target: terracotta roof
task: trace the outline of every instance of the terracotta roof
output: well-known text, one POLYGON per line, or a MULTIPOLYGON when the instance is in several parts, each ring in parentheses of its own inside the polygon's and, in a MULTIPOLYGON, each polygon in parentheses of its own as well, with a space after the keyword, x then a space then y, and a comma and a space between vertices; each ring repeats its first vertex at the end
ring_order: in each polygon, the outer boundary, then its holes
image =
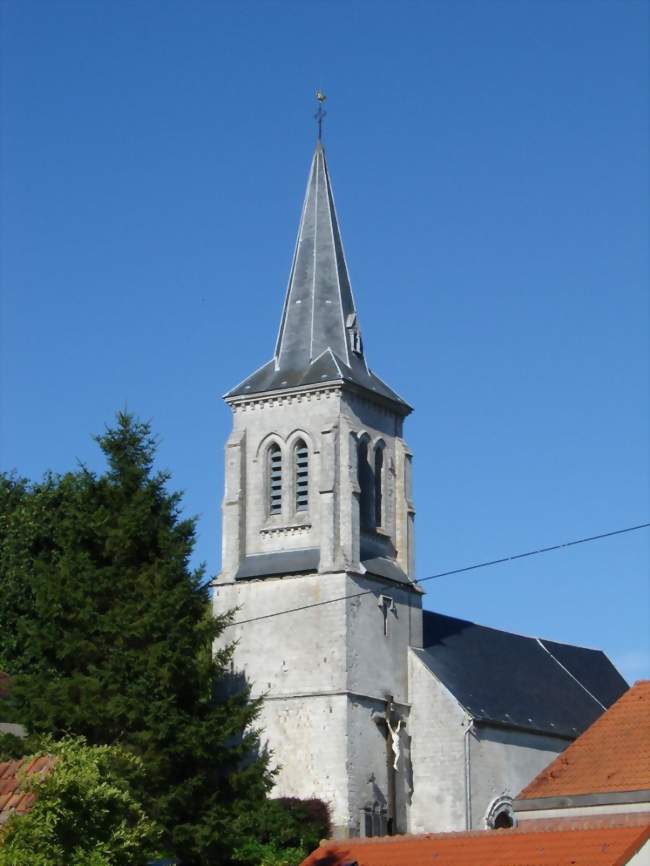
POLYGON ((0 699, 6 698, 8 696, 10 680, 10 675, 0 669, 0 699))
POLYGON ((650 789, 650 681, 639 681, 544 770, 519 794, 518 799, 531 799, 551 797, 636 791, 650 789))
POLYGON ((13 814, 24 814, 31 809, 35 798, 34 794, 20 791, 19 777, 25 770, 28 775, 47 771, 52 767, 53 759, 47 756, 28 759, 22 759, 0 763, 0 825, 6 821, 13 814))
POLYGON ((392 837, 325 842, 303 862, 302 866, 423 866, 546 866, 624 866, 650 837, 650 821, 646 815, 644 822, 638 820, 613 822, 606 820, 584 821, 580 824, 535 822, 535 831, 525 827, 507 830, 392 837))

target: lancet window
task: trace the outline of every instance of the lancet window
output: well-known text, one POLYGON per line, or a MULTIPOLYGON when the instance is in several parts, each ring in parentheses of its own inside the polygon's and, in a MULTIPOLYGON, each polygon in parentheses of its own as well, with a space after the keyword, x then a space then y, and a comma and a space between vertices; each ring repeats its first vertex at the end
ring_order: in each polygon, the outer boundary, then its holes
POLYGON ((383 526, 383 496, 384 474, 384 445, 382 441, 375 446, 374 461, 374 523, 377 528, 383 526))
POLYGON ((373 495, 373 484, 372 471, 369 463, 368 454, 368 440, 365 435, 360 441, 358 447, 358 480, 360 491, 360 520, 362 529, 372 529, 373 521, 372 499, 373 495))
POLYGON ((307 511, 309 506, 309 451, 306 444, 303 440, 299 440, 294 447, 294 474, 295 508, 295 512, 307 511))
POLYGON ((273 442, 268 451, 268 477, 269 481, 268 500, 269 514, 279 514, 282 510, 282 453, 279 445, 273 442))

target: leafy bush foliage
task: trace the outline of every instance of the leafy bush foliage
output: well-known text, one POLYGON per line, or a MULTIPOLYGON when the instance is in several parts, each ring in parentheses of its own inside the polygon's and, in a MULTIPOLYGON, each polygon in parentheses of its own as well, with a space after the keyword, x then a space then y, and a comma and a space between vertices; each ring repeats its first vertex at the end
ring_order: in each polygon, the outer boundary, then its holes
POLYGON ((45 741, 43 753, 54 757, 53 769, 43 774, 34 774, 22 777, 21 788, 35 793, 36 799, 31 811, 25 815, 13 816, 0 832, 0 866, 127 866, 143 866, 158 849, 160 834, 132 790, 142 781, 143 767, 139 759, 116 746, 88 746, 82 737, 45 741))
POLYGON ((246 841, 236 851, 237 861, 245 866, 296 866, 331 833, 329 811, 325 803, 317 799, 304 800, 297 798, 268 799, 255 814, 242 819, 238 829, 246 841))

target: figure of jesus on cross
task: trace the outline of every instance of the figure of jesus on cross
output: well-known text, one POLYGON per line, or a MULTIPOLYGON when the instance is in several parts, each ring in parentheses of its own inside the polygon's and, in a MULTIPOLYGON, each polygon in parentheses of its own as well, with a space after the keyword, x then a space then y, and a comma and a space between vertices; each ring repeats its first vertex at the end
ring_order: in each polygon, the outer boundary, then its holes
POLYGON ((402 719, 398 720, 397 725, 393 728, 391 724, 389 714, 387 713, 386 718, 386 722, 391 738, 391 744, 394 757, 393 766, 394 770, 398 770, 398 765, 400 754, 400 745, 399 734, 402 724, 402 719))

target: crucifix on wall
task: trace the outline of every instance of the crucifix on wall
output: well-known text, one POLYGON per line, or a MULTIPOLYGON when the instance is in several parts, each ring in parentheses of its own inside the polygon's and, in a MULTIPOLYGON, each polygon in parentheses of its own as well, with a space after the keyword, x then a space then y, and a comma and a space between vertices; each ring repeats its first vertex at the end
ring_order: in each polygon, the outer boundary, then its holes
POLYGON ((397 771, 400 754, 400 742, 399 733, 403 723, 401 719, 399 719, 395 727, 391 726, 390 718, 387 714, 386 723, 391 739, 391 746, 394 758, 393 765, 393 769, 397 771))
POLYGON ((394 600, 389 596, 381 594, 377 603, 383 615, 383 632, 384 636, 388 636, 388 613, 395 610, 394 600))

